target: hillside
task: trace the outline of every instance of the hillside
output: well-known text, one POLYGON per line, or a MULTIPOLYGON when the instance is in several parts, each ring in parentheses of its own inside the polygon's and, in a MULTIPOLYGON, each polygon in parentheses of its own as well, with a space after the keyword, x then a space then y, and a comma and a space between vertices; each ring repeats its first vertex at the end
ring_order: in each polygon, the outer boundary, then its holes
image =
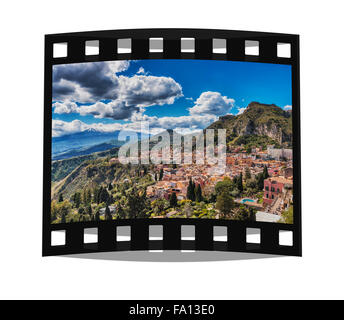
MULTIPOLYGON (((53 184, 52 189, 51 198, 56 200, 59 194, 63 195, 64 199, 69 199, 75 192, 79 192, 85 189, 93 189, 102 185, 107 185, 114 182, 120 182, 122 183, 127 180, 131 181, 136 178, 141 170, 141 166, 135 166, 125 165, 118 163, 112 163, 108 161, 108 158, 97 158, 99 159, 85 161, 77 167, 68 175, 63 179, 53 184)), ((147 175, 140 183, 149 185, 151 182, 151 176, 147 175)), ((131 186, 127 186, 125 190, 130 190, 131 186)))
POLYGON ((51 178, 53 182, 58 181, 64 178, 69 174, 82 163, 88 160, 92 160, 103 157, 110 157, 117 156, 118 152, 118 148, 113 148, 107 151, 97 152, 87 155, 74 157, 67 159, 61 160, 57 160, 52 162, 51 173, 51 178))
POLYGON ((290 146, 292 142, 292 118, 290 112, 285 111, 273 104, 269 105, 256 102, 251 102, 242 114, 234 116, 235 115, 227 115, 219 118, 219 120, 210 125, 208 129, 227 129, 227 142, 235 144, 241 144, 244 136, 249 140, 256 139, 253 137, 259 137, 259 143, 268 143, 275 142, 280 145, 286 146, 290 146))

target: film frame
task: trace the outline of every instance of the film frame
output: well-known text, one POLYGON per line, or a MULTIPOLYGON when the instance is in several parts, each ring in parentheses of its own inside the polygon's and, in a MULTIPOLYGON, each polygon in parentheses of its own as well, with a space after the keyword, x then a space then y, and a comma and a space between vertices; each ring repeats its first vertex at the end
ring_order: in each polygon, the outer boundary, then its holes
POLYGON ((45 35, 44 112, 44 151, 43 186, 43 256, 114 251, 143 250, 192 250, 223 251, 302 256, 301 235, 301 161, 300 138, 300 98, 299 35, 261 32, 203 29, 128 29, 126 30, 96 31, 45 35), (293 140, 293 190, 294 224, 288 224, 265 222, 251 222, 228 220, 202 219, 126 219, 121 220, 80 222, 57 224, 50 224, 52 113, 51 103, 52 99, 52 65, 88 62, 122 60, 137 60, 141 59, 189 59, 255 62, 290 65, 292 69, 292 94, 293 116, 292 120, 293 140), (53 48, 55 43, 67 43, 67 57, 53 58, 53 48), (149 225, 163 227, 163 240, 149 240, 149 225), (116 241, 117 227, 130 226, 130 241, 116 241), (245 53, 245 41, 254 41, 259 43, 259 55, 249 55, 245 53), (181 229, 184 225, 194 226, 195 234, 194 240, 182 240, 181 229), (247 243, 247 228, 259 229, 260 235, 260 243, 247 243), (99 41, 99 52, 95 55, 85 55, 86 41, 99 41), (131 53, 118 53, 118 39, 131 39, 131 53), (97 243, 84 243, 85 229, 97 228, 97 243), (280 245, 279 239, 280 231, 292 231, 292 246, 280 245), (53 231, 64 231, 65 244, 53 246, 51 240, 53 231), (150 52, 150 38, 163 38, 162 52, 150 52), (181 38, 194 38, 194 52, 182 52, 181 38), (227 232, 227 241, 214 241, 214 227, 224 227, 227 232), (225 53, 213 53, 213 39, 221 39, 226 41, 225 53), (290 44, 290 57, 278 57, 277 50, 279 44, 290 44))

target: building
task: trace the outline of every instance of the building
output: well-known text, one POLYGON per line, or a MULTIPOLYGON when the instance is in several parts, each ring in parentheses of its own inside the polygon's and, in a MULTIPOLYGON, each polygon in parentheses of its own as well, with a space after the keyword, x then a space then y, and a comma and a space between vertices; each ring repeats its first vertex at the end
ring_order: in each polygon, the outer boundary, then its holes
POLYGON ((268 205, 272 203, 277 197, 281 195, 284 190, 285 187, 292 187, 292 180, 288 179, 286 179, 283 177, 271 177, 273 178, 268 178, 264 180, 264 190, 263 203, 268 205))
POLYGON ((293 177, 293 168, 291 167, 287 167, 289 168, 285 168, 284 171, 284 176, 285 178, 289 178, 293 177))
POLYGON ((267 149, 267 153, 270 158, 274 159, 279 160, 283 158, 290 160, 292 159, 292 149, 277 149, 273 147, 275 146, 268 146, 267 149))

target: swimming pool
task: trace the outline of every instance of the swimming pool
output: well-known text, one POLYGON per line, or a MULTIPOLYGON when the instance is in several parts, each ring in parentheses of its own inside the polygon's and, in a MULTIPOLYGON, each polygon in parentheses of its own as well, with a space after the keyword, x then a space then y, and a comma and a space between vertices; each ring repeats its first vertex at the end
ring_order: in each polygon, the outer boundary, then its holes
POLYGON ((244 204, 248 202, 250 203, 254 203, 255 201, 253 199, 245 198, 243 199, 239 202, 244 204))

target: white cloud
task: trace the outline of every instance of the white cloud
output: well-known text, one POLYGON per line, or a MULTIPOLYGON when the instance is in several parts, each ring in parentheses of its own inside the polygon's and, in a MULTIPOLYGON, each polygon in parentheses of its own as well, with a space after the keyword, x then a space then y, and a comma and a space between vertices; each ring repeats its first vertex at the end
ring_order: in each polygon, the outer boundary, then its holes
POLYGON ((145 75, 146 73, 143 67, 140 67, 138 71, 137 70, 137 74, 141 74, 145 75))
POLYGON ((129 68, 130 62, 131 61, 125 60, 121 60, 119 61, 114 61, 106 62, 106 63, 108 67, 112 73, 113 74, 119 73, 125 71, 129 68))
MULTIPOLYGON (((116 120, 125 119, 129 119, 132 115, 140 110, 144 111, 142 108, 154 105, 173 104, 175 100, 183 95, 181 86, 172 77, 139 75, 135 75, 131 77, 123 76, 118 76, 117 73, 127 70, 129 66, 129 61, 115 61, 113 62, 102 62, 65 65, 54 66, 53 81, 53 100, 59 101, 54 104, 55 112, 59 114, 77 112, 82 115, 91 114, 98 118, 111 118, 116 120), (90 102, 95 104, 79 107, 74 102, 88 103, 90 102), (104 103, 99 100, 113 100, 109 103, 104 103)), ((140 67, 139 72, 144 72, 144 68, 140 67)))
POLYGON ((156 134, 168 129, 174 129, 181 134, 185 134, 199 131, 208 126, 213 122, 217 120, 216 116, 207 115, 172 117, 150 117, 146 115, 137 116, 137 117, 134 121, 125 123, 97 123, 87 124, 79 120, 74 120, 70 122, 59 120, 52 120, 52 136, 55 137, 76 133, 91 129, 101 132, 111 132, 119 130, 134 131, 139 131, 147 126, 142 126, 144 120, 149 124, 150 134, 156 134))
POLYGON ((121 76, 118 78, 119 84, 118 96, 120 100, 124 100, 129 105, 145 106, 169 104, 173 104, 176 98, 183 96, 181 85, 172 78, 163 76, 159 77, 155 76, 150 76, 136 75, 132 77, 121 76))
POLYGON ((239 115, 243 113, 246 109, 246 107, 242 107, 244 108, 238 108, 238 112, 237 115, 239 115))
POLYGON ((114 99, 117 97, 116 93, 118 85, 118 80, 117 73, 122 72, 128 69, 130 62, 128 61, 113 61, 109 62, 102 62, 84 63, 61 65, 55 65, 53 68, 53 100, 62 101, 68 100, 76 102, 95 102, 102 99, 114 99))
POLYGON ((81 132, 91 129, 101 132, 113 132, 119 130, 127 129, 130 130, 130 126, 126 124, 113 123, 111 124, 97 123, 87 124, 79 120, 74 120, 70 122, 59 120, 52 120, 52 136, 55 137, 81 132))
POLYGON ((218 92, 213 92, 209 91, 207 92, 203 92, 200 96, 195 102, 195 106, 189 109, 190 115, 215 115, 220 116, 229 113, 234 103, 234 99, 229 98, 225 96, 223 96, 218 92))
POLYGON ((55 113, 67 113, 76 112, 83 116, 90 114, 97 118, 109 118, 117 120, 129 119, 137 113, 144 111, 144 107, 155 105, 173 104, 175 100, 183 95, 181 86, 171 78, 167 77, 141 76, 136 76, 130 77, 120 76, 118 79, 119 84, 117 93, 118 99, 106 103, 99 101, 94 104, 77 107, 75 103, 68 101, 64 102, 58 102, 53 105, 58 105, 57 112, 55 107, 55 113))
POLYGON ((82 116, 88 115, 92 115, 96 118, 111 118, 115 120, 123 120, 130 119, 133 113, 138 112, 139 108, 132 106, 127 106, 125 102, 120 100, 115 100, 108 103, 98 102, 92 105, 88 105, 79 107, 77 111, 82 116))
POLYGON ((287 105, 282 108, 286 111, 288 110, 292 110, 292 105, 287 105))
POLYGON ((67 101, 61 102, 55 102, 53 105, 54 109, 54 113, 59 114, 63 114, 76 113, 78 112, 78 108, 77 104, 68 100, 67 101))

